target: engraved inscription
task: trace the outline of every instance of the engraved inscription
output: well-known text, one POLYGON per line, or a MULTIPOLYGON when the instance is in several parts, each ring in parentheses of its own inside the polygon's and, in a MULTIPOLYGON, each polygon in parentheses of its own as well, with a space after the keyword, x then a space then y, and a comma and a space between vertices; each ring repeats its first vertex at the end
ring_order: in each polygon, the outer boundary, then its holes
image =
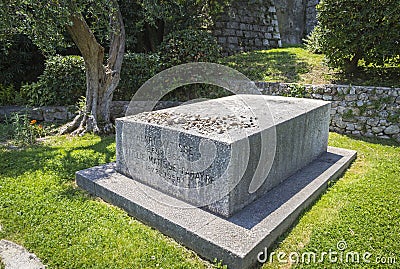
POLYGON ((176 133, 177 139, 162 139, 161 130, 154 126, 146 126, 145 131, 135 136, 136 140, 141 148, 130 148, 127 152, 129 156, 142 164, 142 168, 149 172, 149 174, 156 174, 173 185, 188 188, 194 188, 203 187, 212 183, 222 175, 228 167, 230 159, 230 146, 217 141, 213 141, 217 158, 207 158, 208 151, 203 152, 203 156, 200 150, 203 138, 182 133, 176 133), (200 162, 204 158, 211 163, 199 171, 192 164, 200 162))

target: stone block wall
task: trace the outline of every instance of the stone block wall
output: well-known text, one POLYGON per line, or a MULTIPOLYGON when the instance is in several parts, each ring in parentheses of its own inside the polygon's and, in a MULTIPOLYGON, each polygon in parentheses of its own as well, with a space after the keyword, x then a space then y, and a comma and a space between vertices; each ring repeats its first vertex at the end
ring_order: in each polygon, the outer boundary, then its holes
POLYGON ((228 10, 217 19, 213 31, 213 35, 216 36, 218 42, 222 47, 225 55, 230 55, 238 52, 281 47, 281 38, 279 32, 276 10, 271 0, 255 0, 251 1, 245 0, 238 0, 232 2, 232 3, 228 10))
POLYGON ((257 85, 264 94, 273 95, 294 96, 331 101, 331 109, 330 130, 335 132, 355 135, 357 136, 374 137, 387 139, 391 138, 400 142, 400 88, 374 87, 342 85, 303 85, 279 83, 258 82, 257 85))
POLYGON ((290 44, 301 44, 304 36, 305 28, 305 5, 303 0, 275 0, 274 2, 276 7, 279 26, 279 29, 283 43, 290 44))
POLYGON ((264 49, 280 47, 282 43, 291 44, 301 44, 303 40, 314 28, 317 24, 317 12, 316 7, 320 0, 234 0, 229 7, 216 21, 213 33, 217 38, 218 42, 222 47, 225 55, 230 55, 238 52, 264 49))
POLYGON ((279 29, 283 43, 290 44, 301 44, 303 39, 313 30, 317 23, 317 15, 316 6, 319 2, 319 0, 274 0, 275 5, 276 7, 279 26, 279 29))
POLYGON ((314 28, 317 24, 317 11, 316 7, 320 1, 321 0, 308 0, 306 6, 306 16, 305 23, 305 35, 307 35, 311 33, 314 28))

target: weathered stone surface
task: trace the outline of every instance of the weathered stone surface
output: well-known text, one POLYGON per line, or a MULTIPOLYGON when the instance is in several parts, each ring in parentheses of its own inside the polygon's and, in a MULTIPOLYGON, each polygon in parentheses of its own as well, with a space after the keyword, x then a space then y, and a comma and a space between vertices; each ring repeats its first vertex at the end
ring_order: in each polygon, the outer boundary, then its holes
POLYGON ((44 115, 43 117, 44 111, 45 110, 38 108, 33 108, 30 112, 29 114, 30 118, 35 119, 38 121, 40 121, 44 120, 44 115))
POLYGON ((327 187, 329 181, 337 179, 357 156, 355 151, 341 149, 329 147, 327 152, 278 186, 274 188, 230 218, 224 218, 192 206, 141 183, 121 175, 115 171, 115 165, 111 164, 95 167, 77 172, 76 179, 78 186, 99 197, 106 201, 122 208, 134 217, 155 228, 195 251, 200 255, 212 261, 216 259, 221 260, 231 269, 248 269, 257 264, 257 257, 259 253, 269 249, 273 244, 295 221, 300 214, 315 201, 327 187), (149 198, 158 196, 158 200, 149 198))
POLYGON ((384 131, 385 134, 389 135, 398 134, 400 131, 400 130, 399 126, 395 125, 390 125, 392 126, 387 127, 384 131))
POLYGON ((346 101, 356 101, 358 99, 357 95, 353 94, 348 94, 350 95, 346 95, 345 98, 346 101))
POLYGON ((55 122, 57 121, 62 122, 72 119, 74 117, 74 113, 70 113, 70 108, 65 106, 47 106, 31 108, 15 106, 7 106, 3 107, 0 107, 0 121, 10 118, 13 113, 25 114, 26 113, 30 119, 34 119, 38 121, 55 122))
POLYGON ((117 170, 122 173, 151 186, 195 205, 206 205, 209 210, 224 216, 230 216, 259 197, 326 151, 328 138, 330 106, 328 102, 295 98, 277 97, 254 95, 236 95, 234 96, 148 113, 117 119, 117 170), (248 193, 257 167, 260 160, 266 161, 259 180, 264 182, 254 193, 248 193), (269 122, 263 122, 262 118, 253 116, 258 114, 268 119, 267 106, 271 112, 269 122), (226 193, 210 204, 205 202, 214 199, 214 192, 218 194, 226 193), (239 107, 243 99, 249 107, 239 107), (263 140, 269 142, 268 146, 264 147, 263 140), (210 188, 211 192, 204 193, 205 188, 210 188), (261 148, 266 152, 260 153, 261 148), (199 187, 204 188, 197 192, 199 187), (270 171, 265 170, 270 167, 270 171))
POLYGON ((380 120, 376 118, 371 118, 367 120, 367 124, 373 127, 376 127, 379 123, 380 120))
POLYGON ((347 123, 346 129, 350 131, 354 131, 355 129, 355 128, 354 124, 350 123, 348 125, 347 123))
POLYGON ((9 120, 12 114, 17 112, 21 112, 25 110, 25 108, 24 107, 16 106, 1 106, 0 109, 0 121, 3 121, 7 119, 9 120))
POLYGON ((241 51, 245 51, 259 49, 266 49, 278 46, 281 46, 281 43, 278 26, 278 21, 276 17, 276 11, 274 4, 271 0, 263 0, 258 3, 250 2, 243 0, 233 1, 225 13, 218 18, 213 30, 213 34, 223 49, 224 54, 229 55, 241 51))
MULTIPOLYGON (((331 130, 341 133, 347 133, 352 134, 353 131, 346 130, 346 123, 352 123, 357 124, 358 131, 361 131, 361 136, 371 137, 372 136, 381 137, 381 135, 373 135, 371 128, 379 126, 386 127, 393 125, 398 125, 398 120, 400 113, 400 97, 396 97, 388 98, 389 96, 399 92, 400 89, 383 88, 363 86, 333 85, 303 85, 307 91, 306 98, 322 99, 328 96, 332 96, 333 101, 331 105, 334 110, 331 110, 331 130), (351 88, 353 88, 353 93, 357 93, 357 101, 346 101, 343 96, 350 93, 351 88), (353 117, 343 119, 343 112, 352 110, 353 117), (380 102, 385 99, 385 103, 380 102)), ((44 120, 44 114, 49 113, 45 107, 29 109, 22 107, 6 106, 0 108, 0 122, 6 118, 10 119, 11 113, 18 112, 23 113, 27 111, 31 119, 35 119, 39 121, 44 120)), ((258 82, 258 86, 266 95, 277 95, 288 94, 288 84, 280 83, 258 82)), ((111 120, 123 116, 130 101, 113 101, 111 107, 111 120)), ((176 106, 180 104, 179 102, 163 102, 157 104, 156 109, 161 109, 176 106)), ((67 112, 66 118, 61 121, 74 119, 76 109, 71 109, 65 108, 67 112)), ((398 135, 400 131, 398 133, 386 134, 395 140, 399 140, 398 135)), ((55 120, 54 115, 46 115, 46 119, 55 120)), ((245 49, 241 48, 241 50, 248 50, 252 47, 246 47, 245 49)), ((392 132, 390 128, 387 132, 392 132)))
POLYGON ((275 1, 277 18, 277 22, 279 22, 279 32, 281 33, 283 42, 289 44, 298 44, 302 43, 302 39, 306 36, 306 29, 305 18, 306 8, 305 1, 301 0, 290 0, 292 1, 284 0, 275 1))
MULTIPOLYGON (((38 121, 57 122, 64 122, 73 119, 76 115, 77 109, 73 106, 47 106, 31 108, 27 108, 18 106, 0 106, 0 121, 4 121, 6 118, 9 119, 13 113, 18 113, 22 114, 27 113, 30 119, 34 119, 38 121)), ((130 101, 112 101, 110 109, 110 116, 113 121, 117 118, 125 116, 126 111, 130 101)), ((175 101, 159 101, 153 110, 157 110, 176 106, 181 104, 181 102, 175 101)), ((142 105, 138 103, 139 106, 142 105)))
MULTIPOLYGON (((303 97, 317 99, 327 99, 327 96, 332 96, 333 102, 332 101, 331 119, 330 123, 332 131, 340 133, 354 134, 353 125, 357 131, 357 135, 368 137, 390 138, 397 140, 400 133, 399 127, 400 111, 400 103, 397 97, 393 96, 399 93, 400 89, 394 88, 359 86, 341 85, 303 85, 307 93, 303 97)), ((269 95, 286 95, 290 94, 290 84, 280 83, 275 83, 261 82, 257 84, 263 93, 269 95)))
POLYGON ((228 42, 232 44, 238 44, 238 37, 228 37, 228 42))
POLYGON ((10 241, 2 239, 0 242, 0 261, 2 261, 5 266, 5 269, 44 269, 46 268, 41 261, 37 258, 35 254, 28 252, 25 248, 10 241))

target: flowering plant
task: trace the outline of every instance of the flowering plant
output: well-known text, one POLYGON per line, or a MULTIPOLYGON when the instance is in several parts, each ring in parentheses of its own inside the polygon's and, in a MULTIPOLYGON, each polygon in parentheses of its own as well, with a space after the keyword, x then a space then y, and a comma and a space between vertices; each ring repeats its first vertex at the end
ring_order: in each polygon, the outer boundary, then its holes
POLYGON ((30 120, 27 114, 14 113, 11 117, 11 124, 13 128, 13 140, 14 144, 21 145, 27 145, 35 143, 37 138, 43 137, 46 135, 46 131, 42 124, 38 124, 38 121, 35 119, 30 120))

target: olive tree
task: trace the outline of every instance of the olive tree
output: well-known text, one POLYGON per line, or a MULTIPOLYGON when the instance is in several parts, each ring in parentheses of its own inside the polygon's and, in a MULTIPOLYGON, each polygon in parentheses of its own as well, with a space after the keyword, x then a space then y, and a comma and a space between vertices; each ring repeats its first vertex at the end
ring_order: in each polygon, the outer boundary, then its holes
POLYGON ((359 60, 363 59, 366 64, 381 65, 395 61, 400 62, 400 0, 322 0, 317 7, 319 25, 315 28, 312 40, 315 40, 319 48, 326 56, 329 64, 333 67, 338 67, 348 72, 353 72, 357 70, 359 60))
POLYGON ((86 103, 85 110, 81 113, 70 123, 65 126, 62 132, 73 132, 73 134, 81 134, 87 131, 92 131, 96 133, 107 133, 112 131, 112 125, 110 121, 110 105, 114 89, 118 86, 125 47, 125 32, 124 25, 117 0, 51 0, 47 1, 35 0, 6 0, 0 2, 0 38, 10 34, 23 33, 29 36, 32 41, 47 53, 54 53, 56 46, 66 46, 64 35, 68 33, 84 58, 86 74, 86 103), (101 44, 105 38, 109 43, 109 50, 105 60, 105 49, 101 44), (107 37, 103 38, 105 30, 109 33, 107 37))

